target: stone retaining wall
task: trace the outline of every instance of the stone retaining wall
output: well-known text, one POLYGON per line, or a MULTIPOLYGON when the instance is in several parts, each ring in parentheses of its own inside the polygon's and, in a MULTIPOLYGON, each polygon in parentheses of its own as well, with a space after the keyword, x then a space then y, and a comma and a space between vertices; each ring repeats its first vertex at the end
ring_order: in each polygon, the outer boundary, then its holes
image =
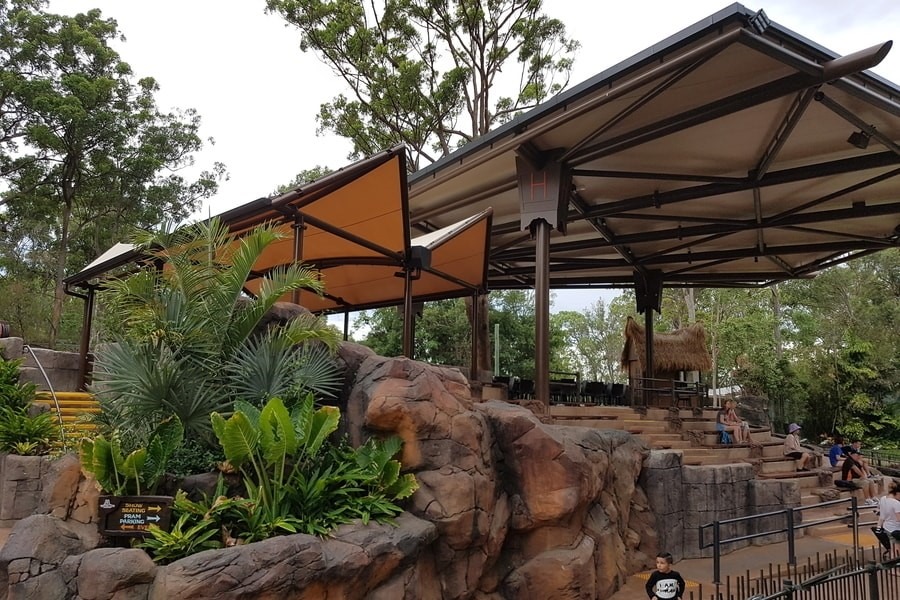
POLYGON ((43 481, 48 472, 52 462, 50 458, 45 456, 21 456, 9 454, 0 454, 0 527, 10 527, 18 521, 35 513, 39 507, 43 490, 43 481))
POLYGON ((20 381, 35 383, 39 390, 49 390, 47 383, 38 365, 35 361, 35 356, 43 368, 55 392, 70 391, 78 391, 81 383, 79 375, 80 357, 79 353, 55 351, 43 348, 32 348, 34 355, 24 352, 25 341, 21 338, 12 337, 0 339, 0 352, 5 360, 24 359, 21 370, 20 381))
MULTIPOLYGON (((640 483, 646 489, 651 509, 655 514, 660 548, 672 553, 675 559, 709 557, 713 555, 713 548, 700 549, 699 527, 716 521, 772 512, 801 505, 799 484, 795 481, 755 480, 752 465, 744 463, 730 465, 682 466, 682 453, 677 450, 654 450, 643 464, 640 483)), ((723 540, 784 527, 784 517, 769 517, 763 519, 722 526, 720 535, 723 540)), ((785 540, 785 534, 775 534, 722 546, 723 553, 729 553, 751 544, 762 545, 785 540)), ((707 528, 703 543, 712 543, 712 528, 707 528)))

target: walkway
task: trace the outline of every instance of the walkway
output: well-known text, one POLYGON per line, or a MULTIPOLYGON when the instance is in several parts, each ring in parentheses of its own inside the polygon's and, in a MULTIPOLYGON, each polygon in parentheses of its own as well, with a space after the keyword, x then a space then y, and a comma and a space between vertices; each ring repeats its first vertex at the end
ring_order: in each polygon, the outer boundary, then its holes
MULTIPOLYGON (((768 572, 770 565, 782 565, 782 573, 788 561, 788 544, 783 542, 762 546, 750 546, 722 556, 721 561, 721 578, 723 583, 728 575, 732 578, 750 573, 768 572)), ((845 532, 836 533, 832 529, 821 535, 816 534, 803 536, 796 540, 795 549, 798 564, 804 564, 807 558, 829 554, 836 550, 843 556, 844 551, 853 548, 852 532, 848 528, 845 532)), ((676 563, 673 568, 682 575, 687 583, 685 600, 690 600, 690 593, 694 593, 694 600, 708 600, 717 589, 713 583, 713 558, 700 559, 686 559, 676 563), (703 596, 698 596, 702 587, 703 596)), ((649 570, 629 577, 624 587, 611 597, 610 600, 637 600, 646 597, 644 586, 651 571, 649 570)), ((861 526, 859 534, 861 546, 866 549, 877 545, 877 541, 868 528, 861 526)), ((724 594, 724 585, 721 590, 724 594)))

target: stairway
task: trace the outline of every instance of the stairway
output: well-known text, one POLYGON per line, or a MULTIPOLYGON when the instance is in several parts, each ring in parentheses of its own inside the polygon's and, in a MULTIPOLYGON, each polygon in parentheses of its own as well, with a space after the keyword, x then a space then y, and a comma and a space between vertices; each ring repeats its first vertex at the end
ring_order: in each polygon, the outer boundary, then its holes
POLYGON ((67 440, 77 440, 83 437, 95 434, 97 430, 97 425, 84 420, 82 416, 101 413, 99 403, 91 394, 82 392, 56 392, 56 403, 49 391, 40 391, 33 402, 48 406, 51 412, 56 413, 58 401, 60 415, 67 440))

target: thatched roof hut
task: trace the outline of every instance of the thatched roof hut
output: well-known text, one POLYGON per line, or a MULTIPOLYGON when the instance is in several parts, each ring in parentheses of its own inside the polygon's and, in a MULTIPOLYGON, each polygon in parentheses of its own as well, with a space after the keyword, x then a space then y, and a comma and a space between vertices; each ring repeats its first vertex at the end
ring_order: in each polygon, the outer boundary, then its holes
MULTIPOLYGON (((669 373, 676 373, 680 371, 709 371, 713 363, 707 349, 705 330, 702 324, 696 323, 688 327, 669 333, 654 333, 653 340, 654 372, 658 374, 669 373)), ((629 316, 625 328, 625 344, 621 358, 621 370, 631 372, 633 376, 641 376, 633 371, 643 372, 646 360, 645 329, 629 316)))

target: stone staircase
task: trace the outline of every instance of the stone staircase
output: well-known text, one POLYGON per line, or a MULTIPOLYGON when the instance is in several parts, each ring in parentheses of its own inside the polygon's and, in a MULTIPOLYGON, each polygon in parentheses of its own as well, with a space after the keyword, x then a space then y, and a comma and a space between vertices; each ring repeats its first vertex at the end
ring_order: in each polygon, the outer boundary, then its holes
POLYGON ((747 462, 753 465, 758 477, 769 479, 796 479, 803 490, 819 486, 820 478, 816 471, 796 472, 796 461, 783 457, 783 438, 772 436, 770 428, 751 428, 751 444, 719 444, 715 424, 717 409, 705 409, 701 411, 652 408, 641 411, 629 407, 611 406, 582 406, 559 405, 549 407, 554 423, 592 427, 600 429, 620 429, 630 432, 642 440, 652 449, 677 449, 682 451, 684 465, 733 464, 739 462, 747 462))
POLYGON ((48 406, 51 412, 56 413, 58 401, 59 413, 67 439, 76 440, 96 433, 97 429, 96 424, 84 420, 84 415, 99 414, 100 410, 99 402, 89 393, 79 392, 56 392, 56 403, 50 393, 46 391, 40 391, 33 402, 48 406))

